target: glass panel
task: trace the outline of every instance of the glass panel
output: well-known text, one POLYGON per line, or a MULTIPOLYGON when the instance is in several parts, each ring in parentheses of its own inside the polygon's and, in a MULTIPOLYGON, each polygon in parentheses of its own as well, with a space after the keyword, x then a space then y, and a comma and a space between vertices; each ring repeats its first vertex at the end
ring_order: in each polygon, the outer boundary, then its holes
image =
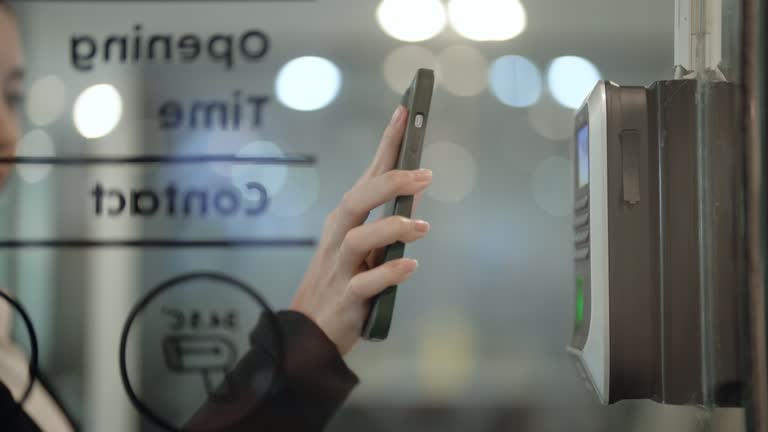
MULTIPOLYGON (((747 317, 754 312, 748 310, 746 237, 747 229, 743 204, 746 200, 745 165, 746 142, 743 134, 744 116, 742 54, 753 55, 742 48, 742 3, 737 1, 702 2, 699 17, 702 33, 694 37, 699 45, 696 58, 698 115, 697 143, 699 236, 699 261, 700 277, 702 401, 704 405, 715 417, 727 407, 749 406, 748 382, 745 366, 749 361, 747 317), (703 38, 703 33, 713 33, 722 37, 703 38), (710 53, 716 53, 720 59, 715 65, 710 53)), ((712 422, 723 430, 743 429, 746 425, 742 410, 730 409, 734 415, 726 422, 712 422)))
MULTIPOLYGON (((45 430, 66 430, 70 422, 85 431, 171 431, 211 411, 205 430, 225 430, 254 413, 283 414, 268 404, 286 371, 302 370, 314 359, 325 375, 300 377, 321 388, 339 374, 352 381, 344 364, 361 380, 348 397, 337 387, 300 403, 277 423, 316 419, 308 407, 317 405, 329 431, 651 431, 746 430, 740 388, 747 335, 745 326, 725 326, 743 313, 745 277, 743 138, 731 133, 742 118, 740 91, 741 10, 739 1, 723 0, 722 64, 718 74, 698 64, 696 176, 690 178, 698 198, 689 226, 696 229, 700 255, 693 257, 700 279, 696 347, 700 352, 702 385, 692 391, 692 403, 680 407, 639 399, 603 406, 565 349, 576 325, 582 340, 590 321, 591 295, 586 277, 574 277, 574 189, 590 187, 601 162, 590 153, 591 138, 599 133, 575 121, 576 112, 600 79, 630 87, 673 78, 675 3, 668 1, 386 0, 371 2, 332 0, 255 1, 16 1, 12 12, 0 8, 0 81, 5 101, 0 113, 0 284, 29 314, 35 338, 17 312, 12 337, 0 340, 0 379, 17 401, 23 397, 32 365, 37 364, 38 394, 28 398, 23 410, 45 430), (322 297, 313 292, 296 299, 298 287, 343 280, 354 298, 352 275, 366 274, 370 262, 359 259, 338 275, 350 237, 339 227, 359 225, 369 208, 351 206, 361 200, 374 210, 367 227, 385 212, 372 186, 347 194, 375 156, 382 133, 418 68, 433 69, 437 78, 430 110, 418 121, 427 129, 420 163, 435 174, 413 216, 431 223, 430 233, 387 236, 387 243, 407 239, 405 255, 419 259, 418 271, 399 285, 390 336, 380 343, 360 342, 341 361, 337 348, 350 345, 338 328, 362 327, 366 302, 339 296, 359 306, 352 311, 306 307, 317 314, 290 321, 303 344, 280 332, 285 317, 272 314, 322 297), (14 116, 17 83, 11 69, 24 53, 24 104, 14 116), (244 357, 253 374, 235 374, 244 357), (315 348, 328 356, 303 354, 315 348), (739 354, 723 361, 722 351, 739 354)), ((0 404, 0 427, 22 416, 0 404)), ((381 228, 355 236, 358 241, 380 240, 381 228)), ((393 167, 396 156, 374 165, 370 173, 393 167)), ((4 322, 14 311, 0 309, 0 331, 4 322)))

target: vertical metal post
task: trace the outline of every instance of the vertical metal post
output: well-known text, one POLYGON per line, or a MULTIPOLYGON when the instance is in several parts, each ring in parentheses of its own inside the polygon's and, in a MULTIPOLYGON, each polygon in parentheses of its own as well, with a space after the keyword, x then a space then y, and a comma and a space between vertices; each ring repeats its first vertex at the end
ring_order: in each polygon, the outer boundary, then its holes
POLYGON ((768 358, 766 354, 766 277, 765 270, 766 248, 766 140, 765 129, 766 113, 765 58, 766 30, 766 1, 756 0, 743 0, 742 69, 744 126, 746 150, 746 201, 747 275, 749 326, 749 398, 747 405, 749 430, 753 432, 768 432, 768 358))

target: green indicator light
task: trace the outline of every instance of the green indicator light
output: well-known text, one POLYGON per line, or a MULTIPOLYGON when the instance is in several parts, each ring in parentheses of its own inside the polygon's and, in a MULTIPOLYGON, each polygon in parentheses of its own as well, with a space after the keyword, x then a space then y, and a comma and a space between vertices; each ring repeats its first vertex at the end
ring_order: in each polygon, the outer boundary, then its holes
POLYGON ((576 281, 576 324, 578 325, 582 323, 584 319, 584 301, 583 280, 582 276, 577 276, 576 281))

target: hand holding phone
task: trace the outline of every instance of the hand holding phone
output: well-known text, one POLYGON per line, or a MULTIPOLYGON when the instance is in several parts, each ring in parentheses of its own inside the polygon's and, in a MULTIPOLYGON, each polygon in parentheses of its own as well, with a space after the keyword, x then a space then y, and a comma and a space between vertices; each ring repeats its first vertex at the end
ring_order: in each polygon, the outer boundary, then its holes
MULTIPOLYGON (((404 283, 416 271, 417 263, 411 258, 389 259, 384 256, 388 246, 398 241, 407 244, 424 238, 431 229, 426 221, 394 216, 397 198, 418 195, 429 187, 432 181, 432 171, 418 169, 392 170, 398 166, 408 166, 414 168, 418 166, 401 161, 401 149, 406 142, 413 142, 411 138, 405 140, 406 135, 413 137, 412 132, 416 113, 423 113, 419 129, 423 129, 428 119, 428 106, 412 102, 413 89, 394 113, 383 134, 371 163, 362 175, 344 195, 338 206, 327 215, 316 251, 297 290, 289 308, 310 318, 337 347, 340 354, 346 355, 361 338, 366 320, 371 324, 378 323, 383 315, 375 315, 376 319, 368 320, 373 298, 388 288, 404 283), (390 203, 389 216, 369 223, 365 223, 371 211, 390 203)), ((371 336, 375 339, 381 339, 380 326, 374 326, 371 336)), ((431 89, 433 79, 427 81, 431 89)))
MULTIPOLYGON (((417 170, 420 166, 421 156, 429 115, 434 84, 434 71, 427 69, 419 69, 416 74, 410 86, 406 91, 401 102, 408 110, 408 121, 396 165, 393 169, 408 170, 417 170)), ((363 328, 362 337, 369 340, 379 341, 388 338, 394 308, 397 286, 395 285, 387 288, 371 300, 371 309, 363 328)), ((399 196, 385 206, 383 216, 399 216, 410 218, 413 206, 413 195, 399 196)), ((403 258, 405 246, 403 242, 396 242, 386 247, 378 265, 397 259, 403 258)))

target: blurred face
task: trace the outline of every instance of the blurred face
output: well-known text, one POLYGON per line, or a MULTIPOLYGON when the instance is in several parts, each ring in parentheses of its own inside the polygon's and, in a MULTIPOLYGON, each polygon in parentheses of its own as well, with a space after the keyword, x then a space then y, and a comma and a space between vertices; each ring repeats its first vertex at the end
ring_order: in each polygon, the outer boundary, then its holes
MULTIPOLYGON (((20 134, 19 118, 23 73, 22 64, 23 62, 18 31, 14 17, 0 5, 0 157, 13 157, 20 134)), ((0 188, 4 185, 11 172, 12 164, 0 164, 0 188)))

